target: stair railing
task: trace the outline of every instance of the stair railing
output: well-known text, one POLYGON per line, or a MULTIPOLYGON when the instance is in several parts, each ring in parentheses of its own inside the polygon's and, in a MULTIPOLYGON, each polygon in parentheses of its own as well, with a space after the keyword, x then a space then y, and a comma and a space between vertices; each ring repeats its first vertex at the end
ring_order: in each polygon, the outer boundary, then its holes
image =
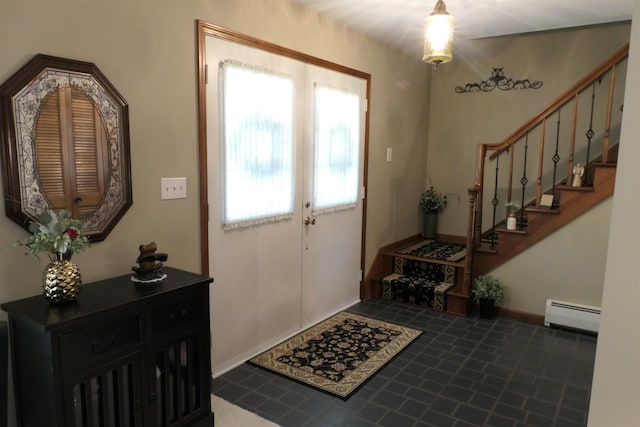
POLYGON ((574 168, 579 162, 583 167, 584 187, 592 185, 592 175, 589 170, 589 164, 598 155, 601 163, 608 163, 613 129, 618 133, 622 117, 624 85, 629 45, 627 44, 501 142, 493 144, 478 144, 476 156, 476 172, 473 187, 469 188, 469 214, 464 278, 462 292, 468 295, 471 288, 473 257, 474 250, 484 246, 493 251, 497 244, 497 229, 505 218, 506 209, 501 209, 508 203, 521 202, 517 218, 518 230, 523 231, 526 227, 525 209, 540 209, 543 194, 551 194, 554 207, 558 207, 559 201, 556 197, 556 186, 561 185, 571 185, 574 174, 574 168), (586 129, 582 142, 576 143, 578 129, 586 129), (568 128, 561 118, 570 117, 568 128), (485 188, 485 182, 493 182, 493 188, 485 188), (545 152, 550 150, 552 154, 547 159, 545 152), (525 206, 525 199, 534 201, 525 206), (514 191, 514 176, 518 181, 514 191), (516 197, 515 190, 519 191, 521 197, 516 197), (486 200, 485 192, 492 198, 486 200), (486 210, 490 210, 490 215, 485 215, 486 210), (530 175, 535 170, 533 180, 530 175), (561 171, 566 167, 566 174, 561 171))

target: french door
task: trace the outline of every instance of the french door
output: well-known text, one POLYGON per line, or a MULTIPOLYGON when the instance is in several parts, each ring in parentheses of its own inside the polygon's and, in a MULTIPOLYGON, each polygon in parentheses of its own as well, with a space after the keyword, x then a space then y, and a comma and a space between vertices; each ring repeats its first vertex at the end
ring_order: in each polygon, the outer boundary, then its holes
POLYGON ((312 65, 290 58, 214 37, 206 37, 207 84, 206 88, 209 225, 209 271, 216 280, 211 292, 212 364, 214 374, 357 301, 359 296, 362 224, 366 80, 312 65), (291 121, 283 118, 291 106, 291 121))
POLYGON ((366 99, 366 81, 342 73, 332 72, 320 67, 308 65, 306 69, 306 85, 307 115, 304 128, 303 221, 301 322, 303 326, 310 326, 339 307, 358 298, 362 273, 360 269, 361 251, 364 146, 364 135, 366 99), (324 107, 322 101, 323 96, 327 98, 324 107))

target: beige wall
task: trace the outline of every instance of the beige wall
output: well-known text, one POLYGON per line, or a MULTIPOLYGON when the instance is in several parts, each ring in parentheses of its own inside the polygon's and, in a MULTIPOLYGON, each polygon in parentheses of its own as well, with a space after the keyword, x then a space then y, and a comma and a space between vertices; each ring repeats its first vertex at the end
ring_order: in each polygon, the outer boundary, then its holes
MULTIPOLYGON (((94 245, 90 250, 75 257, 87 282, 129 272, 140 243, 156 240, 172 266, 197 271, 200 265, 197 190, 197 146, 195 44, 195 19, 201 19, 372 74, 366 269, 380 246, 419 232, 421 219, 416 200, 426 184, 426 145, 430 140, 428 169, 439 189, 463 196, 462 203, 452 202, 442 220, 442 233, 462 234, 466 189, 472 183, 474 146, 478 142, 492 142, 509 132, 501 126, 508 121, 521 122, 626 41, 629 26, 613 26, 590 31, 576 31, 574 36, 557 38, 554 34, 477 41, 454 62, 442 67, 428 88, 430 68, 413 57, 405 56, 331 23, 277 0, 113 0, 57 0, 4 0, 0 17, 0 81, 4 81, 37 52, 94 62, 126 98, 130 107, 132 170, 134 205, 105 241, 94 245), (512 75, 544 80, 544 90, 524 94, 456 95, 452 86, 486 78, 489 67, 501 65, 512 75), (185 200, 160 202, 159 181, 162 176, 187 176, 189 197, 185 200), (394 148, 394 162, 385 163, 385 148, 394 148), (429 110, 430 91, 433 95, 433 115, 429 110), (470 123, 463 117, 477 117, 470 123), (522 109, 523 99, 530 108, 522 109), (429 116, 432 130, 426 125, 429 116)), ((617 274, 608 271, 609 301, 605 301, 602 342, 610 342, 611 352, 599 352, 599 364, 616 370, 616 354, 625 342, 613 330, 626 324, 623 316, 606 307, 627 307, 630 313, 638 293, 631 288, 630 260, 637 237, 618 226, 613 235, 621 241, 615 248, 617 274)), ((23 230, 2 216, 0 225, 0 302, 40 293, 39 278, 45 263, 24 255, 10 243, 27 235, 23 230)), ((616 188, 616 200, 636 200, 631 183, 636 181, 630 159, 624 172, 628 186, 616 188)), ((633 210, 618 204, 613 216, 634 231, 633 210)), ((632 358, 638 359, 640 352, 635 342, 621 361, 633 372, 632 358)), ((618 371, 612 378, 635 389, 640 381, 629 381, 618 371)), ((602 383, 603 393, 613 396, 613 383, 602 383)), ((600 408, 597 397, 609 404, 612 399, 594 395, 595 408, 600 408)), ((625 153, 633 156, 637 147, 630 146, 625 153)), ((624 337, 636 336, 631 329, 624 337)))
POLYGON ((480 143, 496 143, 505 138, 623 45, 629 41, 630 24, 617 24, 590 28, 458 42, 453 63, 442 65, 439 71, 433 73, 431 84, 431 108, 427 168, 435 186, 442 191, 461 197, 461 203, 451 196, 451 202, 440 219, 440 232, 447 234, 464 235, 468 217, 467 188, 474 183, 476 146, 480 143), (506 77, 543 81, 541 89, 506 91, 495 90, 487 93, 455 93, 455 87, 486 80, 491 74, 493 67, 502 67, 506 77))
POLYGON ((547 298, 600 307, 604 280, 604 266, 606 262, 611 210, 611 198, 577 219, 490 273, 492 275, 501 279, 507 288, 504 301, 502 305, 514 310, 544 315, 547 298))
POLYGON ((637 309, 640 296, 636 266, 638 259, 638 243, 640 239, 640 228, 637 220, 640 203, 638 195, 638 183, 640 179, 640 171, 636 164, 640 156, 640 146, 637 142, 637 136, 640 132, 640 102, 635 95, 640 93, 640 28, 636 24, 640 19, 640 0, 635 0, 628 75, 626 88, 625 119, 623 123, 616 184, 611 217, 611 230, 604 283, 603 310, 598 341, 588 425, 592 427, 637 427, 640 422, 640 370, 637 365, 640 358, 640 337, 637 324, 637 309))
MULTIPOLYGON (((442 191, 449 193, 451 202, 441 216, 441 233, 464 235, 468 218, 466 189, 473 184, 475 173, 475 149, 478 143, 496 143, 509 135, 629 40, 630 24, 625 23, 580 29, 470 41, 458 46, 457 60, 433 74, 427 170, 435 185, 442 191), (490 76, 493 67, 502 67, 506 77, 543 81, 542 88, 535 90, 501 91, 497 89, 488 93, 456 94, 454 87, 484 80, 490 76)), ((503 306, 516 310, 543 315, 547 297, 578 303, 600 306, 606 257, 610 211, 610 200, 586 214, 491 273, 502 280, 508 288, 503 306)))
MULTIPOLYGON (((200 19, 372 74, 367 243, 367 269, 378 247, 416 232, 420 219, 414 205, 425 175, 429 67, 417 58, 406 56, 280 0, 236 0, 186 1, 158 0, 96 1, 66 0, 52 2, 44 0, 3 1, 0 20, 0 81, 4 81, 37 52, 94 62, 129 102, 130 112, 133 194, 134 204, 104 242, 95 244, 86 252, 75 256, 85 282, 129 272, 136 257, 138 244, 155 240, 161 251, 169 254, 169 265, 195 271, 200 269, 197 167, 197 133, 195 20, 200 19), (187 176, 188 196, 187 200, 159 201, 160 177, 187 176), (394 147, 394 162, 385 163, 385 147, 394 147)), ((20 249, 11 247, 11 243, 26 236, 26 232, 2 215, 0 220, 0 302, 40 293, 39 276, 46 263, 24 255, 20 249)))
MULTIPOLYGON (((626 41, 630 25, 620 24, 592 29, 472 41, 458 44, 455 61, 433 73, 430 67, 413 57, 398 53, 342 27, 280 1, 229 0, 173 2, 169 0, 95 1, 66 0, 55 4, 41 0, 28 0, 5 3, 0 19, 0 82, 6 79, 37 52, 95 62, 129 102, 134 205, 106 240, 76 256, 86 282, 129 272, 140 243, 155 240, 163 252, 169 252, 169 265, 196 271, 200 267, 197 190, 197 132, 195 80, 195 19, 201 19, 372 74, 367 233, 365 273, 379 247, 419 232, 422 217, 416 202, 429 174, 438 188, 452 195, 449 206, 441 218, 441 233, 462 235, 466 218, 466 188, 472 183, 476 142, 492 142, 512 131, 511 123, 521 123, 626 41), (453 87, 487 78, 491 66, 503 65, 508 75, 544 80, 541 90, 482 94, 455 94, 453 87), (159 201, 159 181, 162 176, 187 176, 189 197, 185 200, 159 201), (386 147, 393 147, 393 163, 385 162, 386 147), (434 76, 431 87, 427 87, 430 75, 434 76)), ((39 274, 45 263, 24 255, 10 244, 27 233, 7 219, 0 216, 0 258, 0 302, 39 293, 39 274)))
MULTIPOLYGON (((407 56, 280 0, 119 0, 57 0, 3 0, 0 17, 0 81, 4 81, 35 54, 40 53, 94 62, 129 102, 130 117, 133 194, 134 204, 104 242, 95 244, 86 252, 75 256, 86 282, 131 272, 139 244, 155 240, 161 251, 169 254, 168 265, 195 271, 200 268, 197 168, 197 129, 195 20, 199 19, 372 74, 369 174, 366 262, 368 268, 378 247, 418 232, 420 219, 419 213, 414 207, 426 174, 426 146, 430 68, 417 57, 407 56), (188 196, 187 200, 159 201, 160 177, 187 176, 188 196), (386 147, 394 148, 394 162, 385 163, 386 147)), ((0 214, 0 303, 40 293, 40 275, 46 263, 25 255, 11 243, 28 235, 24 230, 0 214)))

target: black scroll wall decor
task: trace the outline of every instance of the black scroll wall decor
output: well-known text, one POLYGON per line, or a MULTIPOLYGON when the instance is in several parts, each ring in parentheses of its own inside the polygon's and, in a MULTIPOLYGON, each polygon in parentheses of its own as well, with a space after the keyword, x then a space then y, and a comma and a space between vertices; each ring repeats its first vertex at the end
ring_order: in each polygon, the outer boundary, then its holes
POLYGON ((505 76, 503 71, 503 67, 493 68, 493 71, 490 77, 479 83, 467 83, 464 87, 460 86, 456 86, 455 91, 459 93, 488 92, 492 91, 496 88, 504 91, 526 89, 539 89, 544 83, 540 81, 531 81, 528 79, 518 80, 514 80, 505 76))

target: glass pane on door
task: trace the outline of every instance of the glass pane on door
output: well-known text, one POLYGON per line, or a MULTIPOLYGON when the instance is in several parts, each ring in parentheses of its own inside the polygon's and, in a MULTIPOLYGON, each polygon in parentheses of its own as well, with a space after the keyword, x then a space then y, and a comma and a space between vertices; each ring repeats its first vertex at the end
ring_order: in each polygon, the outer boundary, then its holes
POLYGON ((358 94, 325 86, 316 85, 314 89, 314 138, 315 150, 313 207, 315 213, 327 210, 354 207, 358 197, 360 137, 360 98, 358 94))
POLYGON ((221 66, 221 111, 223 163, 223 227, 229 229, 275 221, 290 217, 293 211, 293 127, 294 85, 293 80, 285 75, 232 61, 224 61, 221 66))

